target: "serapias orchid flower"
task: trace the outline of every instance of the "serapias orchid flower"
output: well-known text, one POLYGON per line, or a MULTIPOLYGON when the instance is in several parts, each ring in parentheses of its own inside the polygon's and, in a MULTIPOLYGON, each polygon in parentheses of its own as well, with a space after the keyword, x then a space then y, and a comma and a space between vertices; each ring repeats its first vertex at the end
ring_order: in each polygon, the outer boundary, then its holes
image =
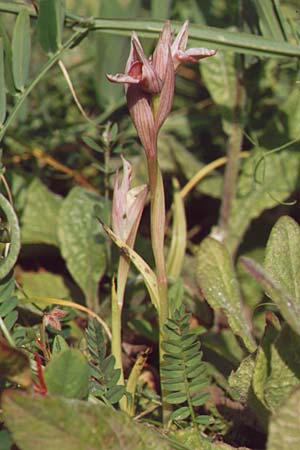
POLYGON ((158 131, 167 117, 171 109, 174 95, 175 73, 180 64, 187 62, 192 63, 206 57, 213 56, 217 50, 209 50, 205 48, 193 48, 186 50, 188 35, 188 21, 185 22, 173 43, 172 35, 170 29, 170 23, 168 20, 164 26, 152 57, 148 59, 145 55, 143 49, 136 33, 132 33, 130 54, 126 65, 124 74, 107 75, 108 80, 112 82, 125 84, 125 88, 128 108, 132 119, 140 139, 145 149, 147 157, 156 157, 156 147, 158 131))

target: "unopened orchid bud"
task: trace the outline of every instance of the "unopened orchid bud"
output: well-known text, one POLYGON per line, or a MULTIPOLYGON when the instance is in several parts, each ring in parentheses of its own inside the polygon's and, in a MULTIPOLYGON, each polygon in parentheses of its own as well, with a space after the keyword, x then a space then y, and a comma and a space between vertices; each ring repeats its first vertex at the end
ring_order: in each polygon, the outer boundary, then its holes
POLYGON ((120 184, 118 178, 118 172, 117 174, 113 193, 112 214, 112 226, 114 233, 130 246, 133 247, 137 231, 146 200, 148 190, 146 185, 130 188, 132 169, 128 161, 122 157, 123 165, 123 176, 120 184))

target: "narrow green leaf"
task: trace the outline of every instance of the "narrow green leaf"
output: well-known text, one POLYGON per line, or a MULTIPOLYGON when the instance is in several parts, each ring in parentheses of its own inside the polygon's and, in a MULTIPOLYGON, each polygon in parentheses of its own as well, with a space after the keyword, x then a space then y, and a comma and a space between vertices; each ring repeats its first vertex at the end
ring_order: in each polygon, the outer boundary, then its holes
POLYGON ((103 223, 102 224, 105 231, 116 245, 119 247, 123 254, 123 255, 127 256, 141 274, 143 278, 148 291, 152 302, 156 309, 159 309, 159 296, 157 283, 157 279, 155 274, 148 264, 131 248, 124 243, 112 230, 103 223))
POLYGON ((198 365, 190 367, 189 366, 186 370, 187 376, 189 379, 193 379, 194 378, 199 377, 204 374, 203 369, 203 368, 202 364, 198 363, 198 365))
POLYGON ((79 187, 74 187, 65 199, 59 212, 58 223, 58 235, 61 251, 70 272, 73 277, 85 294, 88 306, 93 310, 97 310, 98 306, 97 293, 99 281, 105 270, 106 264, 106 243, 105 236, 99 225, 94 212, 95 206, 99 207, 104 215, 107 215, 109 206, 104 198, 89 192, 84 189, 79 187))
POLYGON ((241 296, 232 261, 228 251, 221 243, 211 238, 206 238, 200 245, 197 257, 197 280, 201 289, 210 305, 217 310, 221 308, 225 313, 228 319, 229 324, 233 332, 241 337, 250 352, 255 351, 256 345, 251 335, 249 325, 245 317, 242 309, 241 296))
MULTIPOLYGON (((208 415, 198 415, 196 418, 196 422, 200 425, 206 425, 206 426, 210 424, 211 423, 213 419, 208 415)), ((218 448, 217 446, 216 448, 218 448)), ((221 450, 221 448, 219 449, 221 450)))
MULTIPOLYGON (((300 55, 300 46, 292 44, 278 42, 248 33, 224 30, 224 28, 210 27, 202 25, 190 24, 189 29, 189 43, 191 47, 205 47, 223 49, 244 54, 251 54, 258 57, 265 56, 278 57, 280 56, 291 57, 300 55)), ((161 30, 162 26, 161 22, 150 20, 127 19, 121 22, 118 20, 96 18, 93 22, 94 29, 109 31, 111 33, 121 35, 129 35, 133 29, 137 32, 139 36, 151 38, 156 37, 161 30)), ((181 24, 172 23, 172 28, 175 32, 179 31, 181 24)))
POLYGON ((265 0, 262 2, 258 0, 255 0, 255 5, 257 10, 260 26, 264 37, 268 38, 272 38, 276 41, 280 42, 285 42, 285 37, 282 31, 278 17, 274 8, 274 4, 273 0, 265 0))
POLYGON ((67 348, 54 356, 52 358, 46 367, 44 373, 45 380, 49 394, 59 395, 68 398, 74 398, 81 399, 86 398, 88 394, 89 372, 87 361, 79 350, 67 348))
POLYGON ((28 10, 24 8, 20 12, 17 18, 14 28, 13 32, 12 45, 12 61, 14 81, 16 88, 21 91, 23 90, 27 81, 29 73, 30 60, 31 46, 30 23, 29 15, 28 10))
POLYGON ((167 365, 162 367, 162 372, 164 376, 165 377, 167 378, 169 382, 174 382, 171 380, 177 380, 181 381, 182 380, 182 369, 183 365, 179 365, 181 370, 175 370, 176 364, 174 367, 167 365))
POLYGON ((282 405, 275 415, 271 417, 268 437, 267 450, 298 450, 300 445, 300 388, 296 389, 282 405))
POLYGON ((188 407, 182 407, 180 408, 179 408, 171 414, 171 418, 173 421, 178 420, 184 420, 188 418, 191 414, 191 413, 188 407))
MULTIPOLYGON (((169 306, 170 316, 172 317, 175 310, 179 308, 183 304, 184 286, 182 280, 178 277, 172 285, 170 286, 168 294, 169 298, 169 306)), ((172 325, 169 320, 168 325, 171 329, 172 325)), ((176 330, 177 326, 176 324, 177 323, 173 324, 175 330, 176 330)))
POLYGON ((55 53, 61 47, 63 27, 64 26, 65 8, 65 0, 40 0, 39 5, 39 13, 36 27, 39 41, 41 46, 46 53, 55 53))
POLYGON ((113 405, 119 402, 126 392, 126 390, 124 386, 119 385, 115 385, 113 388, 108 391, 106 395, 106 399, 113 405))
POLYGON ((40 450, 44 448, 48 450, 62 449, 67 450, 144 450, 171 450, 171 447, 166 439, 151 429, 133 421, 127 416, 103 405, 75 400, 70 400, 59 397, 47 397, 11 390, 4 393, 1 404, 6 425, 12 433, 15 443, 23 450, 40 450), (35 432, 27 432, 32 429, 35 432))
POLYGON ((165 381, 163 380, 164 389, 168 392, 177 392, 183 390, 185 387, 185 383, 183 382, 178 382, 176 379, 174 383, 172 382, 169 381, 171 380, 165 381))
POLYGON ((4 321, 5 324, 8 331, 11 331, 14 325, 18 318, 18 311, 14 310, 12 311, 11 311, 5 316, 4 321))
POLYGON ((6 115, 6 93, 5 78, 5 74, 4 53, 4 47, 3 38, 0 37, 0 128, 3 123, 5 119, 6 115))
POLYGON ((209 400, 210 396, 210 394, 208 393, 201 393, 203 394, 198 394, 192 397, 192 405, 196 407, 204 404, 209 400))
POLYGON ((187 400, 187 396, 185 392, 175 392, 167 395, 165 398, 166 401, 171 404, 180 404, 186 401, 187 400))
MULTIPOLYGON (((199 393, 200 391, 204 391, 202 390, 209 385, 209 381, 208 379, 205 381, 201 381, 201 380, 200 376, 199 378, 195 378, 195 379, 190 381, 189 384, 189 391, 191 395, 193 395, 199 393)), ((207 374, 203 371, 201 374, 201 376, 205 375, 207 374)))
POLYGON ((20 300, 16 297, 11 297, 13 298, 10 298, 0 304, 0 316, 3 317, 7 315, 9 313, 18 305, 19 301, 20 300))
POLYGON ((261 285, 270 298, 277 304, 281 312, 285 319, 296 333, 300 334, 299 314, 297 301, 295 305, 295 299, 291 297, 289 293, 285 288, 285 286, 280 284, 270 276, 268 272, 259 264, 253 260, 249 258, 245 257, 241 257, 240 261, 243 266, 261 285))

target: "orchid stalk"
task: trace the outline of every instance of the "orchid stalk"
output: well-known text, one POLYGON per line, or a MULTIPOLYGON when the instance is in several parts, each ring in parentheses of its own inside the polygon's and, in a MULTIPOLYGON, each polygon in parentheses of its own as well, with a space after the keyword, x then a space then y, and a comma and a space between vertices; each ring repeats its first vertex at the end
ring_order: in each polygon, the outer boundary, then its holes
POLYGON ((217 51, 204 48, 193 48, 186 50, 188 35, 188 21, 185 22, 174 41, 170 29, 170 22, 166 21, 153 54, 149 59, 145 55, 141 44, 136 33, 132 33, 130 54, 126 65, 124 74, 107 75, 108 80, 115 83, 124 83, 127 102, 130 115, 145 151, 147 160, 149 185, 151 197, 151 243, 154 256, 159 297, 159 306, 158 311, 160 335, 160 362, 162 359, 163 353, 161 344, 163 339, 163 327, 169 315, 167 275, 164 251, 165 223, 165 199, 162 174, 159 167, 157 153, 157 140, 159 131, 171 110, 174 95, 175 79, 175 73, 180 64, 186 62, 192 63, 206 57, 213 56, 217 51))
MULTIPOLYGON (((147 196, 148 189, 146 185, 142 185, 134 188, 130 188, 132 175, 132 169, 130 164, 125 158, 121 157, 123 164, 123 177, 119 184, 119 175, 117 171, 114 188, 112 207, 112 224, 113 232, 125 243, 131 248, 134 248, 135 239, 147 196)), ((124 301, 125 286, 127 281, 130 263, 128 259, 121 253, 119 260, 117 278, 117 287, 114 281, 112 287, 112 352, 116 361, 116 368, 120 369, 120 375, 119 382, 124 385, 124 379, 122 361, 121 330, 121 318, 124 301)))

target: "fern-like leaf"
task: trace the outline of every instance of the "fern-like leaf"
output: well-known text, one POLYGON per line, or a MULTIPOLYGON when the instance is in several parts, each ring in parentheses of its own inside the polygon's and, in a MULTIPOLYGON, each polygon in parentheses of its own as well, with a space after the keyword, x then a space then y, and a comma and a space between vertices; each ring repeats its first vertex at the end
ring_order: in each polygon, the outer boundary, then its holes
POLYGON ((210 416, 197 415, 197 408, 205 404, 210 395, 202 391, 208 386, 209 382, 205 366, 202 360, 202 354, 197 336, 189 327, 190 314, 186 314, 183 305, 180 309, 175 311, 172 319, 169 318, 164 328, 165 335, 163 345, 164 354, 162 368, 162 381, 163 387, 167 394, 165 400, 170 404, 179 406, 177 409, 175 406, 171 416, 171 420, 176 421, 181 421, 189 419, 197 429, 198 424, 207 425, 210 421, 210 416))
POLYGON ((90 393, 104 402, 104 403, 113 405, 119 401, 125 393, 125 387, 118 385, 118 382, 120 374, 120 369, 115 369, 115 359, 113 355, 106 356, 106 345, 103 330, 100 324, 94 319, 89 321, 87 330, 86 331, 86 337, 88 349, 90 355, 90 359, 89 363, 91 372, 91 380, 90 393))

